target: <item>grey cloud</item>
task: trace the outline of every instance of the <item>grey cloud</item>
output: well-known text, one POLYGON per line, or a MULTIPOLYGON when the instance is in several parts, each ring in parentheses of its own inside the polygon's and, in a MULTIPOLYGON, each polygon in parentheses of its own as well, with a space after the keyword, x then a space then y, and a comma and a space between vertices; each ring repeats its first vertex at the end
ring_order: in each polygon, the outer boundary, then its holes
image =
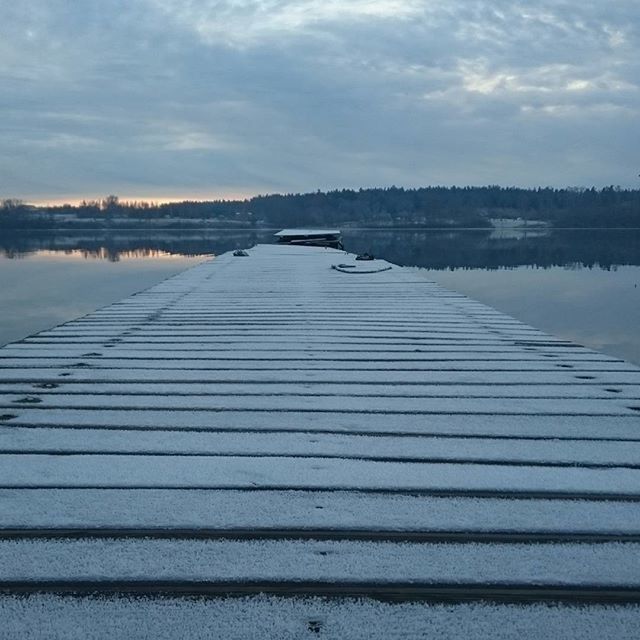
POLYGON ((40 198, 107 193, 179 195, 307 189, 384 184, 468 183, 538 184, 633 184, 637 163, 640 68, 637 3, 625 0, 605 4, 542 0, 527 2, 452 0, 446 2, 335 0, 216 2, 209 0, 86 0, 33 0, 15 7, 0 5, 0 79, 5 89, 0 99, 0 196, 40 198))

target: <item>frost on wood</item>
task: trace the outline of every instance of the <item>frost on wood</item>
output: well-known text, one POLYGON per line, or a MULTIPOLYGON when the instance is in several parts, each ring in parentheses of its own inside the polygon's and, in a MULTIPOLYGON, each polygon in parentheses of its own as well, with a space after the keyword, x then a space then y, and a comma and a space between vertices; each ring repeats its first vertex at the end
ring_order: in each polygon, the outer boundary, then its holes
POLYGON ((266 597, 219 599, 135 598, 105 597, 78 598, 38 595, 27 597, 0 597, 0 640, 42 637, 70 640, 110 640, 114 638, 129 638, 133 640, 172 640, 176 638, 242 640, 265 638, 276 640, 294 640, 317 637, 332 640, 384 640, 396 638, 464 638, 470 640, 483 640, 487 638, 541 640, 560 637, 564 640, 636 640, 640 631, 640 611, 639 607, 595 606, 456 604, 426 604, 418 603, 391 604, 365 600, 329 600, 312 598, 281 598, 266 597))

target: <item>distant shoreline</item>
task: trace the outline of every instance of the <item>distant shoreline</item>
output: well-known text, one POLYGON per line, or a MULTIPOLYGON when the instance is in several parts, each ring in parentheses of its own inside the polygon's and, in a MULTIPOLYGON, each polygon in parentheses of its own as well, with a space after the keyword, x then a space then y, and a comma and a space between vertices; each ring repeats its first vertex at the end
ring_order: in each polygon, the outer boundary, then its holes
MULTIPOLYGON (((111 227, 40 227, 0 228, 3 233, 20 234, 51 233, 123 232, 148 232, 152 231, 178 233, 203 232, 211 232, 266 233, 279 231, 282 227, 215 227, 209 226, 176 228, 156 226, 138 227, 111 227)), ((342 227, 341 232, 346 233, 354 231, 379 232, 389 231, 396 232, 429 231, 480 231, 490 233, 504 228, 498 227, 437 227, 423 226, 419 227, 405 226, 376 227, 370 226, 366 227, 342 227)), ((533 231, 640 231, 640 226, 561 226, 537 227, 538 226, 505 227, 504 230, 533 231)))
POLYGON ((256 196, 245 200, 189 201, 160 204, 121 201, 116 195, 72 205, 37 207, 16 199, 0 200, 0 230, 17 229, 163 229, 167 230, 205 228, 262 231, 295 227, 357 229, 407 230, 412 229, 603 228, 640 228, 640 191, 612 186, 601 189, 526 189, 511 187, 486 186, 482 187, 426 187, 411 189, 392 187, 293 194, 256 196))

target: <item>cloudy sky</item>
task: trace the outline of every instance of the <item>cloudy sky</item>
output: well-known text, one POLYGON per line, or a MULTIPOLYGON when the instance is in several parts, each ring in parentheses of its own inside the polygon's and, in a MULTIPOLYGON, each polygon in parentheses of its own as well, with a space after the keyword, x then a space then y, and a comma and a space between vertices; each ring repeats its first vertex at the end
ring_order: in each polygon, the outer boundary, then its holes
POLYGON ((633 0, 155 0, 0 0, 0 197, 17 197, 32 201, 58 201, 115 194, 132 198, 201 198, 362 186, 479 184, 576 186, 607 185, 640 186, 640 2, 633 0))

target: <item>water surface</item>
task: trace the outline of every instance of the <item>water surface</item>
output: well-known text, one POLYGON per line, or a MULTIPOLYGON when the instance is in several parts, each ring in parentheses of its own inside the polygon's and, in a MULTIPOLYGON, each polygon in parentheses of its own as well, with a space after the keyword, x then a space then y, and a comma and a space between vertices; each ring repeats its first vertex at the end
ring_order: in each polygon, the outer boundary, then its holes
POLYGON ((123 252, 117 261, 108 258, 105 254, 76 251, 57 251, 40 250, 17 257, 0 256, 0 345, 17 340, 76 318, 142 290, 146 289, 202 260, 204 256, 192 257, 153 251, 140 255, 123 252))

